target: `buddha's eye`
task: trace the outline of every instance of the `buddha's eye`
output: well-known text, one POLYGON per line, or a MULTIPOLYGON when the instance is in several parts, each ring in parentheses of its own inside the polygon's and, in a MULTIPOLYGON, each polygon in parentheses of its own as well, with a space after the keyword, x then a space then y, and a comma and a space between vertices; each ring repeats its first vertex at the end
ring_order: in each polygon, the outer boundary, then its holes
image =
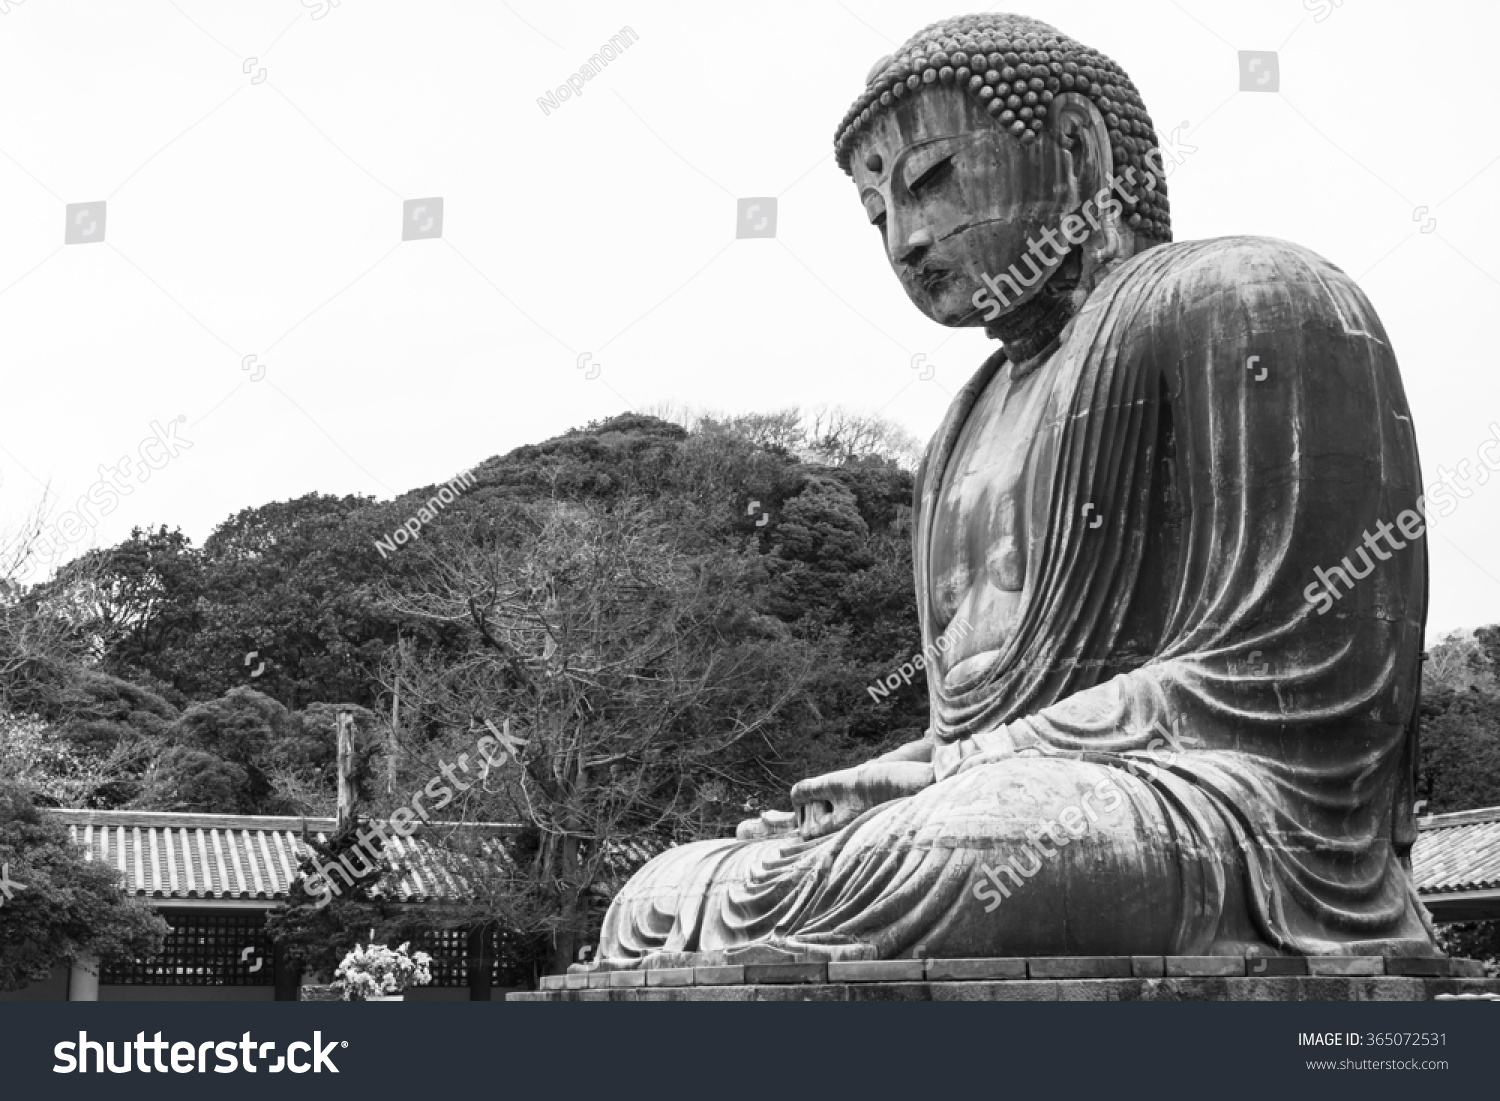
POLYGON ((907 189, 914 194, 920 193, 924 189, 934 185, 945 179, 951 170, 953 155, 949 154, 920 169, 917 175, 907 183, 907 189))

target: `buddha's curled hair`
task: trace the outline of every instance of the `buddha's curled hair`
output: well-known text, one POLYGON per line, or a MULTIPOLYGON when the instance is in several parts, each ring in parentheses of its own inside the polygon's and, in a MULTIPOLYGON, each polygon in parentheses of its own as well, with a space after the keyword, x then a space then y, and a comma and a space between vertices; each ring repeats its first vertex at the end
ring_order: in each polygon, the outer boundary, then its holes
POLYGON ((849 174, 853 147, 874 118, 905 95, 918 94, 927 85, 938 83, 960 86, 981 103, 994 122, 1023 144, 1046 139, 1048 106, 1058 93, 1072 91, 1086 96, 1097 106, 1107 125, 1117 176, 1128 166, 1135 169, 1135 183, 1122 182, 1120 189, 1138 199, 1126 221, 1138 234, 1161 241, 1171 241, 1170 215, 1163 169, 1153 124, 1132 81, 1113 60, 1030 17, 997 12, 950 18, 921 30, 870 72, 864 93, 854 102, 839 126, 834 141, 838 165, 849 174))

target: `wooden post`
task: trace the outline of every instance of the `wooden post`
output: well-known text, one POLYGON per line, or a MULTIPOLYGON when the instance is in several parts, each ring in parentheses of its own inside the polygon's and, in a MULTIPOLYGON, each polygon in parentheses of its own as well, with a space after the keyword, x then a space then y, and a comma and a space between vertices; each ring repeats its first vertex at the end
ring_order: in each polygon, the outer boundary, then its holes
MULTIPOLYGON (((398 734, 400 718, 400 705, 401 677, 399 671, 396 673, 392 704, 391 723, 387 749, 387 793, 394 796, 396 787, 396 769, 398 734)), ((398 654, 399 652, 399 636, 398 638, 398 654)))
POLYGON ((301 966, 290 959, 280 945, 274 945, 273 953, 274 1001, 300 1001, 301 966))
POLYGON ((471 1001, 492 1001, 492 985, 493 955, 490 923, 481 923, 470 928, 466 948, 466 968, 471 1001))
POLYGON ((354 813, 354 796, 351 777, 353 755, 352 716, 350 711, 342 710, 337 713, 337 809, 338 829, 341 833, 352 821, 354 813))

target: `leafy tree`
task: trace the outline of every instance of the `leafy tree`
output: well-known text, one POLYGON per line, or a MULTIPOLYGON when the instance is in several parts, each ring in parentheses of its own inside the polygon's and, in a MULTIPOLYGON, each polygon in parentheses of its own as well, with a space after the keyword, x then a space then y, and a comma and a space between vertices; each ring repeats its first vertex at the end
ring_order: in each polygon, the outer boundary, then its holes
POLYGON ((1428 801, 1425 813, 1442 813, 1500 805, 1500 697, 1477 692, 1459 694, 1441 690, 1423 697, 1418 797, 1428 801))
POLYGON ((10 881, 19 885, 0 906, 0 990, 13 990, 45 978, 53 966, 92 956, 103 961, 148 957, 160 951, 168 926, 145 902, 124 896, 113 868, 99 861, 85 861, 83 852, 70 842, 65 828, 44 817, 21 787, 0 779, 0 868, 7 869, 10 881))
POLYGON ((372 931, 371 942, 383 941, 409 932, 410 919, 381 886, 389 881, 390 868, 382 859, 370 860, 369 849, 360 845, 358 823, 354 820, 325 843, 305 832, 302 839, 311 852, 299 863, 299 876, 288 892, 288 897, 267 916, 266 930, 286 956, 306 972, 331 976, 343 956, 372 931), (349 884, 337 879, 339 893, 320 907, 324 895, 308 892, 307 882, 319 866, 327 867, 351 852, 354 868, 370 868, 370 872, 349 884))
POLYGON ((1489 687, 1500 687, 1500 624, 1477 628, 1473 634, 1471 651, 1467 655, 1468 663, 1479 679, 1489 687))
POLYGON ((1448 637, 1430 649, 1424 666, 1424 689, 1421 707, 1421 749, 1417 796, 1427 801, 1425 813, 1443 813, 1500 805, 1500 693, 1495 676, 1496 643, 1500 630, 1492 627, 1448 637))
POLYGON ((0 713, 0 732, 10 744, 0 748, 0 775, 26 782, 37 797, 58 805, 107 809, 121 806, 137 795, 150 763, 165 746, 165 735, 176 715, 175 709, 150 690, 88 668, 64 663, 38 670, 30 684, 16 695, 35 710, 0 713))
POLYGON ((773 539, 772 588, 769 609, 780 618, 790 621, 804 619, 816 625, 828 620, 848 575, 871 566, 868 526, 860 514, 854 493, 840 482, 830 477, 810 476, 801 491, 785 502, 773 539))
POLYGON ((315 701, 346 700, 369 704, 372 672, 385 645, 395 639, 394 627, 375 616, 371 587, 382 571, 376 538, 386 533, 382 513, 365 498, 314 495, 243 511, 219 527, 204 544, 206 614, 196 645, 202 656, 195 683, 198 696, 250 684, 295 709, 315 701))
POLYGON ((1500 977, 1500 920, 1451 923, 1437 926, 1437 940, 1440 947, 1449 955, 1455 957, 1481 960, 1484 964, 1486 974, 1491 977, 1500 977))
POLYGON ((108 673, 158 686, 180 704, 184 699, 182 687, 189 682, 188 671, 180 666, 183 657, 194 652, 194 640, 201 628, 202 560, 183 532, 162 527, 152 532, 135 528, 128 539, 113 548, 92 551, 66 565, 44 589, 54 600, 67 603, 70 619, 108 673))
POLYGON ((209 751, 180 745, 168 747, 157 763, 154 781, 144 800, 162 809, 203 813, 250 814, 259 809, 251 793, 250 771, 244 766, 224 759, 209 751))
MULTIPOLYGON (((373 724, 373 714, 351 705, 315 705, 302 713, 292 713, 274 698, 250 688, 233 688, 221 698, 191 706, 167 732, 168 747, 160 756, 134 805, 165 810, 252 814, 290 814, 331 811, 335 783, 335 713, 345 709, 359 716, 365 729, 373 724)), ((360 760, 367 770, 373 750, 367 746, 360 760)))

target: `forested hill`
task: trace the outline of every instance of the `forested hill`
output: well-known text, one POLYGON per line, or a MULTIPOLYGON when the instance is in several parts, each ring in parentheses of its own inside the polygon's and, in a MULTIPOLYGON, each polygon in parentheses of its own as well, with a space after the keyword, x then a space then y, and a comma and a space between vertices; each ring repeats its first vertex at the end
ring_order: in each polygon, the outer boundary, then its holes
POLYGON ((0 766, 52 804, 249 813, 326 813, 333 807, 333 722, 338 705, 356 707, 369 771, 389 789, 440 745, 494 711, 522 720, 527 708, 612 709, 617 723, 673 722, 680 746, 750 730, 689 783, 707 786, 725 821, 701 823, 716 830, 803 776, 856 761, 923 733, 926 702, 922 675, 879 700, 867 690, 918 651, 908 527, 913 445, 891 426, 869 419, 787 413, 680 424, 631 413, 508 453, 391 501, 317 494, 246 509, 227 519, 198 547, 168 523, 73 561, 51 582, 8 593, 0 642, 0 766), (613 695, 583 701, 548 697, 557 661, 576 671, 602 662, 596 681, 613 695), (661 696, 666 682, 699 686, 692 699, 661 696), (496 669, 470 684, 479 654, 497 658, 496 669))

